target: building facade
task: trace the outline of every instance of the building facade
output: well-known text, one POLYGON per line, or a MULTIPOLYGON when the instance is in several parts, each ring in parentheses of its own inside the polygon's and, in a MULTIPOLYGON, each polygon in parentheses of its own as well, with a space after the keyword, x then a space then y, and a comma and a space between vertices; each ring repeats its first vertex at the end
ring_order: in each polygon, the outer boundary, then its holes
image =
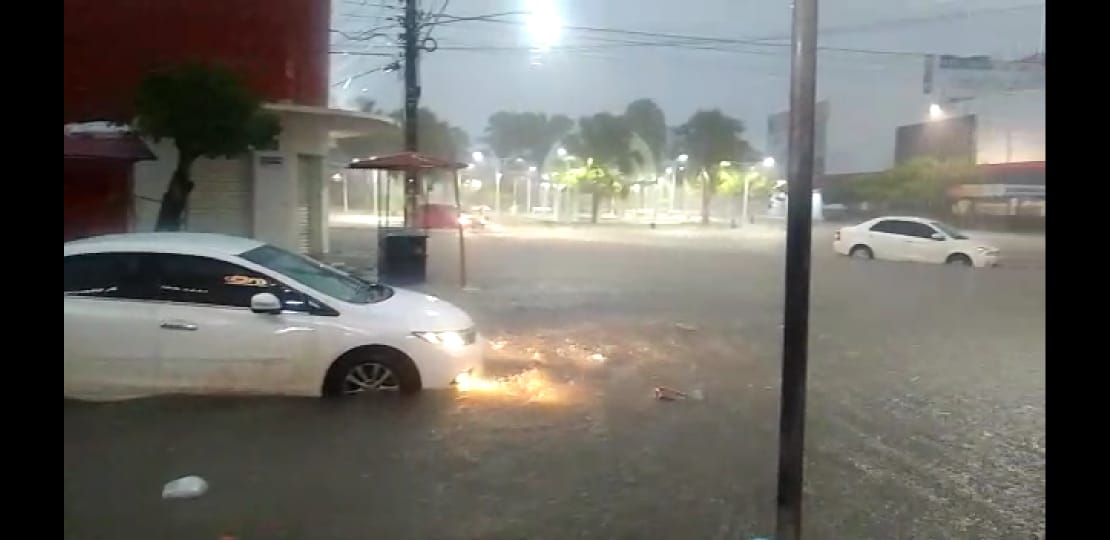
MULTIPOLYGON (((142 78, 151 70, 193 61, 221 64, 234 70, 281 120, 282 131, 276 148, 234 158, 197 160, 192 172, 195 185, 185 217, 187 230, 252 236, 284 247, 314 253, 327 252, 327 178, 331 173, 324 159, 335 138, 393 128, 394 121, 368 114, 328 109, 328 46, 330 3, 314 0, 64 0, 64 123, 96 121, 130 122, 134 95, 142 78)), ((127 221, 129 230, 151 230, 176 157, 172 141, 146 142, 157 159, 136 163, 131 172, 132 203, 127 221)), ((66 184, 85 181, 67 169, 66 184)), ((66 206, 67 217, 79 209, 66 206)))

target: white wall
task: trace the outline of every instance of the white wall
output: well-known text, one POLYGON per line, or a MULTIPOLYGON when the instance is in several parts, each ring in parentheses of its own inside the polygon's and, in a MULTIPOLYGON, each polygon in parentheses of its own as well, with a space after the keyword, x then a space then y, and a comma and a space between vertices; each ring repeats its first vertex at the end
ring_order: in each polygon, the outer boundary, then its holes
POLYGON ((977 163, 1001 163, 1045 160, 1045 90, 1026 91, 994 94, 960 104, 962 112, 975 114, 977 118, 977 163))

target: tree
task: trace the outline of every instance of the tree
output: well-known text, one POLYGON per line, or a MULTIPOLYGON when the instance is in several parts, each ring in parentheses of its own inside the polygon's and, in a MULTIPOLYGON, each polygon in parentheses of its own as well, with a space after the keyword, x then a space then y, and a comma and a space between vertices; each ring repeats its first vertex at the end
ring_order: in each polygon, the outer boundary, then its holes
POLYGON ((875 204, 884 210, 898 210, 920 212, 927 214, 942 215, 947 212, 949 203, 948 190, 955 185, 965 183, 974 183, 979 174, 974 164, 969 160, 943 160, 930 157, 920 157, 900 164, 889 170, 860 178, 855 181, 850 189, 858 198, 875 204))
POLYGON ((589 117, 580 118, 578 132, 567 140, 568 151, 585 160, 583 166, 569 172, 566 176, 568 183, 579 187, 591 195, 591 223, 597 223, 601 200, 615 196, 627 194, 625 176, 631 174, 639 163, 639 154, 633 152, 630 145, 633 133, 625 118, 606 113, 600 113, 589 117))
POLYGON ((521 113, 499 111, 489 117, 483 139, 499 158, 507 159, 520 157, 541 168, 545 159, 553 147, 574 127, 574 123, 568 116, 556 115, 549 117, 545 114, 525 112, 521 113))
POLYGON ((702 224, 708 224, 710 203, 720 182, 720 163, 724 161, 747 161, 754 157, 751 147, 742 137, 744 129, 743 123, 739 120, 723 114, 720 110, 698 110, 686 123, 678 128, 677 133, 683 140, 683 147, 689 155, 688 166, 694 171, 705 172, 694 176, 702 179, 702 203, 701 218, 702 224))
POLYGON ((201 64, 187 64, 147 74, 136 92, 137 131, 157 142, 165 138, 172 138, 178 154, 174 171, 162 200, 156 224, 156 230, 180 230, 183 214, 194 186, 191 176, 191 166, 198 158, 232 158, 252 149, 273 144, 281 129, 278 116, 262 109, 260 99, 252 93, 234 73, 224 67, 201 64))
POLYGON ((625 116, 632 130, 640 136, 646 143, 651 151, 652 168, 651 172, 653 176, 659 176, 663 154, 667 140, 667 129, 664 113, 652 99, 643 98, 632 102, 626 107, 625 116))

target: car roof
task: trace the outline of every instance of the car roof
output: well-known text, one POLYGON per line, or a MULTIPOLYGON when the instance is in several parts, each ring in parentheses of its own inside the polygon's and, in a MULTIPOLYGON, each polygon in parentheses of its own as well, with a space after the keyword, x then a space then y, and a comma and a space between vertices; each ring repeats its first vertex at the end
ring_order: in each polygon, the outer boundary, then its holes
POLYGON ((85 238, 64 243, 64 255, 109 252, 151 252, 219 256, 234 256, 266 244, 254 239, 220 234, 185 232, 154 232, 152 233, 136 233, 114 234, 85 238))
POLYGON ((876 217, 864 223, 869 223, 884 220, 894 220, 911 221, 925 223, 931 223, 937 220, 933 219, 913 216, 901 216, 894 215, 890 216, 886 216, 876 217))

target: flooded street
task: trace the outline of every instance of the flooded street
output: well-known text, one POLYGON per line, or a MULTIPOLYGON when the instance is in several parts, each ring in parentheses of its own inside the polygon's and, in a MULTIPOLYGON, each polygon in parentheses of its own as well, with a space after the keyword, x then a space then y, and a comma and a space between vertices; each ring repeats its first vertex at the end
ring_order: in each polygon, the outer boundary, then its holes
MULTIPOLYGON (((472 291, 458 291, 452 251, 434 243, 428 289, 470 311, 490 343, 486 385, 463 392, 426 392, 412 399, 372 399, 343 402, 274 398, 158 398, 106 404, 65 403, 65 536, 69 538, 723 538, 767 537, 773 529, 782 311, 782 245, 776 235, 733 238, 638 231, 620 235, 567 232, 555 235, 511 231, 468 240, 472 291), (158 496, 164 482, 194 473, 209 481, 209 493, 195 500, 165 501, 158 496), (687 397, 673 401, 655 400, 654 387, 675 388, 687 397)), ((1030 538, 1044 535, 1045 377, 1043 237, 1040 263, 984 270, 852 260, 832 255, 826 238, 815 233, 806 473, 806 533, 809 538, 1030 538)), ((335 233, 332 241, 356 252, 361 241, 335 233)), ((1023 253, 1036 259, 1036 246, 1023 253)))

